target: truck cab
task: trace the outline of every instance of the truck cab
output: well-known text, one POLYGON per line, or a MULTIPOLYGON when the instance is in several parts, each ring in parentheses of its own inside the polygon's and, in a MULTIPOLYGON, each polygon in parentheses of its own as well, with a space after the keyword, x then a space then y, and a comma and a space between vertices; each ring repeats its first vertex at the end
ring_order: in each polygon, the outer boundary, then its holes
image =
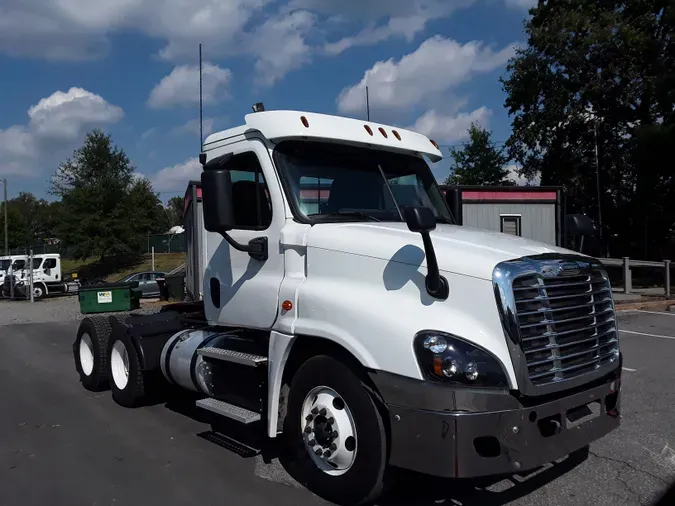
POLYGON ((123 405, 136 405, 146 393, 136 391, 130 376, 115 379, 116 356, 161 356, 156 362, 138 366, 140 371, 161 370, 165 380, 205 396, 196 405, 243 423, 262 422, 268 437, 283 440, 291 474, 318 494, 338 503, 362 503, 380 494, 390 465, 444 477, 465 478, 521 472, 581 450, 619 425, 621 359, 611 289, 601 262, 565 249, 499 233, 457 226, 426 162, 442 159, 437 144, 419 133, 371 122, 305 112, 273 111, 247 115, 245 125, 208 136, 200 156, 204 238, 204 255, 202 324, 174 315, 114 324, 109 344, 113 397, 123 405))

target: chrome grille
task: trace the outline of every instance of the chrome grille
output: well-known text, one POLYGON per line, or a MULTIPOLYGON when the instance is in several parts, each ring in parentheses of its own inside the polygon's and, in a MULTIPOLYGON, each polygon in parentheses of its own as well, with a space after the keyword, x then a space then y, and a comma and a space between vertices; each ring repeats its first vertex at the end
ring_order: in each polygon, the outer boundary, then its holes
POLYGON ((521 348, 524 355, 527 374, 532 384, 536 386, 568 379, 585 374, 603 367, 618 359, 619 353, 616 325, 610 284, 601 270, 592 270, 585 273, 552 277, 545 277, 540 273, 523 275, 514 279, 512 284, 521 348))

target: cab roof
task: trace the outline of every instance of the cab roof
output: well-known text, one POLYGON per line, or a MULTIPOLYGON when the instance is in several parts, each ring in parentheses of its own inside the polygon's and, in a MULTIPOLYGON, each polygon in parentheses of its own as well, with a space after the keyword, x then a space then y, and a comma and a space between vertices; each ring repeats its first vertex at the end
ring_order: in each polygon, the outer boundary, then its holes
POLYGON ((205 151, 209 149, 209 145, 232 137, 258 130, 266 138, 274 143, 292 139, 306 139, 330 141, 384 148, 388 150, 411 152, 427 156, 434 162, 441 160, 443 156, 436 143, 423 135, 409 130, 373 122, 317 113, 281 110, 252 113, 245 116, 246 124, 241 126, 215 133, 207 137, 204 146, 205 151))

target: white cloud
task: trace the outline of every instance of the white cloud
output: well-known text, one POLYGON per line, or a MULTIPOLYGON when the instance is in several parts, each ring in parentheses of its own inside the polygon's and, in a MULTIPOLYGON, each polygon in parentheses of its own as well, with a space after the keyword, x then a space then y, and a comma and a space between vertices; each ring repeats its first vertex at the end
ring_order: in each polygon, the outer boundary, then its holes
POLYGON ((538 0, 505 0, 507 6, 517 8, 525 9, 529 9, 537 5, 538 0))
POLYGON ((108 44, 107 36, 120 30, 133 30, 164 41, 165 45, 160 51, 160 57, 169 60, 181 60, 188 56, 194 58, 198 44, 202 42, 214 52, 226 52, 226 48, 232 48, 237 37, 249 22, 270 0, 96 0, 4 0, 0 24, 0 50, 10 54, 52 59, 84 59, 100 57, 106 53, 108 44))
MULTIPOLYGON (((199 137, 200 129, 199 119, 192 119, 181 125, 173 128, 169 131, 169 135, 176 136, 181 136, 186 135, 199 137)), ((215 122, 215 118, 203 118, 203 134, 205 138, 214 131, 215 122)))
POLYGON ((48 164, 54 168, 64 156, 77 146, 88 129, 118 122, 124 115, 122 108, 110 104, 101 97, 81 88, 72 87, 66 92, 58 91, 47 97, 42 99, 28 110, 29 122, 24 125, 14 125, 0 131, 0 173, 31 175, 39 171, 42 165, 48 164))
POLYGON ((157 191, 180 191, 186 188, 189 180, 199 180, 202 170, 202 166, 197 159, 190 159, 182 163, 163 168, 149 178, 153 184, 153 188, 157 191))
MULTIPOLYGON (((148 105, 153 108, 165 108, 177 106, 191 106, 199 103, 199 66, 183 65, 176 67, 156 85, 149 95, 148 105)), ((231 80, 231 71, 209 63, 204 63, 202 71, 202 78, 203 100, 204 104, 211 104, 229 98, 227 88, 231 80)))
POLYGON ((250 51, 258 58, 255 65, 258 75, 258 83, 264 85, 271 86, 290 71, 299 68, 310 60, 311 49, 306 40, 306 36, 314 26, 316 19, 312 14, 306 11, 296 11, 269 19, 256 29, 247 40, 247 45, 250 51))
POLYGON ((454 116, 442 114, 433 109, 428 111, 417 120, 414 125, 407 128, 423 134, 439 142, 456 142, 468 138, 468 130, 472 123, 476 123, 487 129, 492 112, 484 106, 469 113, 461 113, 454 116))
POLYGON ((423 42, 417 50, 402 57, 398 62, 393 59, 378 62, 370 69, 366 71, 362 80, 357 84, 344 89, 338 97, 338 109, 344 113, 355 113, 365 110, 365 87, 369 86, 370 104, 374 107, 380 107, 392 110, 406 110, 425 101, 434 101, 452 88, 471 79, 474 75, 491 71, 503 65, 514 53, 514 45, 510 45, 496 52, 475 40, 462 45, 456 41, 438 36, 434 36, 423 42))
POLYGON ((328 54, 339 54, 351 47, 373 45, 391 38, 400 37, 410 42, 416 35, 424 31, 428 22, 437 19, 448 17, 456 10, 470 6, 475 0, 370 0, 366 2, 354 0, 328 3, 323 0, 296 0, 296 5, 314 8, 320 11, 333 12, 360 20, 365 19, 369 23, 360 31, 353 35, 325 44, 324 49, 328 54))
POLYGON ((509 176, 507 176, 507 179, 514 182, 519 186, 539 186, 541 183, 541 177, 538 173, 536 176, 529 180, 523 176, 520 176, 518 172, 518 166, 514 164, 511 164, 503 167, 509 171, 509 176))

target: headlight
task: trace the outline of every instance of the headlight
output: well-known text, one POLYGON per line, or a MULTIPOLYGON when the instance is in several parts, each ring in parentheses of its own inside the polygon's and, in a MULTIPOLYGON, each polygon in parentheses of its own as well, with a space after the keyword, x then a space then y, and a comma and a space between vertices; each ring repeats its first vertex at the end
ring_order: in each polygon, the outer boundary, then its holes
POLYGON ((499 360, 487 351, 456 336, 440 332, 430 331, 423 331, 416 335, 414 342, 415 351, 420 367, 427 378, 434 381, 465 386, 503 388, 508 388, 508 381, 507 376, 499 360))

